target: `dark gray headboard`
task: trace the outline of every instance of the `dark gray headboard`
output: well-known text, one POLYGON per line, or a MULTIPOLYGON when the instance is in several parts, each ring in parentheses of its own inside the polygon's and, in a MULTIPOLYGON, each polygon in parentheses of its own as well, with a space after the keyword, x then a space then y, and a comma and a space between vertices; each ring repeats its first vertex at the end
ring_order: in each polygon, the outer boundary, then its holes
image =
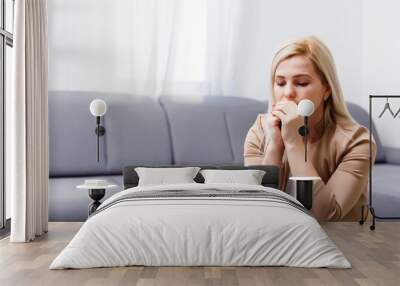
MULTIPOLYGON (((279 167, 272 165, 244 166, 236 166, 198 166, 204 169, 223 169, 228 170, 251 169, 263 170, 267 173, 263 176, 262 185, 266 187, 279 188, 279 167)), ((125 166, 123 170, 123 177, 124 189, 135 187, 138 185, 139 178, 134 168, 139 167, 139 166, 125 166)), ((179 167, 183 167, 185 166, 165 165, 160 166, 141 166, 142 167, 164 168, 179 167)), ((204 183, 204 179, 200 173, 194 179, 198 183, 204 183)))

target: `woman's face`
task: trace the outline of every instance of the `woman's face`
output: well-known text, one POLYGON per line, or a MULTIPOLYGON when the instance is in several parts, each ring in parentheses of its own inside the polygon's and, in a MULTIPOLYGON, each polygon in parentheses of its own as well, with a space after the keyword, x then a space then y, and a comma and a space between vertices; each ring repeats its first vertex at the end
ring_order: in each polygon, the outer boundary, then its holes
POLYGON ((309 59, 304 56, 298 55, 282 61, 278 66, 275 73, 274 82, 273 86, 276 102, 287 101, 293 101, 297 104, 303 99, 308 99, 314 102, 316 112, 323 108, 323 99, 330 94, 330 89, 323 84, 310 59, 309 59))

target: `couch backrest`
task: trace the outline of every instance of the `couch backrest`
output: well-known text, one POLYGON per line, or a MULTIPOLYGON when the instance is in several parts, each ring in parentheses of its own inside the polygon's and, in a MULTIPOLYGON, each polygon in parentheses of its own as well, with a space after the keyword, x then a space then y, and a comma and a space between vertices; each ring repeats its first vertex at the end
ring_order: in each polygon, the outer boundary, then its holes
POLYGON ((50 177, 63 176, 121 174, 123 166, 133 164, 172 164, 171 148, 167 121, 163 110, 156 99, 150 97, 115 94, 110 95, 101 93, 87 92, 54 91, 49 93, 49 151, 50 177), (106 134, 100 138, 100 163, 96 158, 96 149, 95 118, 89 111, 90 102, 97 97, 107 102, 107 112, 101 122, 106 130, 106 134))
POLYGON ((107 94, 91 92, 52 91, 49 95, 49 115, 50 177, 121 174, 124 165, 166 165, 170 164, 217 165, 234 165, 243 164, 243 145, 246 134, 258 114, 266 111, 267 103, 249 99, 229 97, 163 97, 159 100, 150 97, 121 94, 107 94), (107 101, 107 112, 101 122, 106 130, 105 136, 100 137, 100 162, 96 162, 96 150, 95 119, 90 113, 89 108, 90 102, 97 97, 107 101))
POLYGON ((181 97, 164 96, 160 98, 160 102, 164 109, 167 115, 170 128, 173 151, 174 163, 180 165, 194 164, 203 165, 243 164, 243 153, 244 141, 248 131, 254 122, 257 114, 267 111, 267 102, 241 98, 218 96, 192 97, 185 99, 181 97))
MULTIPOLYGON (((368 128, 369 128, 369 116, 368 112, 358 105, 353 103, 347 103, 347 106, 349 111, 354 119, 360 124, 368 128)), ((381 142, 380 138, 375 127, 374 123, 372 123, 373 125, 373 131, 372 133, 377 146, 377 153, 375 162, 380 163, 385 161, 385 156, 384 149, 381 142)))
MULTIPOLYGON (((122 94, 108 94, 89 92, 51 91, 49 95, 49 143, 50 177, 120 174, 125 165, 238 165, 243 164, 243 144, 248 131, 259 113, 264 113, 267 109, 267 102, 241 98, 217 96, 195 97, 183 97, 163 96, 158 100, 151 97, 122 94), (91 101, 97 97, 106 101, 108 107, 106 115, 102 119, 102 124, 106 129, 106 134, 100 138, 100 162, 96 162, 96 149, 95 118, 90 114, 89 107, 91 101)), ((356 104, 348 104, 349 110, 355 119, 361 124, 368 127, 368 113, 356 104)), ((378 160, 385 160, 378 135, 374 134, 378 147, 378 160)))

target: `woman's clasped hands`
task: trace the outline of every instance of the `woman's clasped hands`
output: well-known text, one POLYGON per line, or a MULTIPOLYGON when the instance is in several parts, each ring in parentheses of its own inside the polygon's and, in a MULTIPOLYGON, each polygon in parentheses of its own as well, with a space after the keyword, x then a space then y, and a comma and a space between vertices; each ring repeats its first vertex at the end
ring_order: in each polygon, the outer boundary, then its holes
POLYGON ((278 149, 284 149, 285 146, 298 144, 302 142, 302 139, 297 130, 303 125, 304 121, 302 116, 298 115, 296 102, 292 101, 281 101, 274 104, 272 104, 272 111, 268 112, 265 116, 265 122, 266 128, 265 132, 274 148, 278 149))

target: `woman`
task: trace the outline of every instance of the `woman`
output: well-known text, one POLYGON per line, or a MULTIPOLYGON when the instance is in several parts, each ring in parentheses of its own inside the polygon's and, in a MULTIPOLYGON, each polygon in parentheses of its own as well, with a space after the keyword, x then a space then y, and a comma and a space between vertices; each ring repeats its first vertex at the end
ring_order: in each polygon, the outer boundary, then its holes
MULTIPOLYGON (((347 110, 337 76, 333 59, 329 50, 318 38, 312 36, 292 41, 282 46, 278 51, 273 59, 271 71, 271 102, 268 114, 260 114, 249 131, 245 140, 244 153, 245 165, 277 165, 281 167, 280 189, 291 193, 295 187, 292 180, 287 181, 290 176, 317 176, 322 179, 314 184, 314 196, 312 212, 318 220, 356 220, 360 218, 361 206, 366 203, 367 194, 369 162, 369 134, 368 129, 356 123, 347 110), (314 102, 315 110, 309 120, 308 161, 304 160, 305 145, 303 137, 299 135, 298 130, 304 123, 303 117, 297 115, 297 104, 303 99, 308 99, 314 102)), ((372 163, 376 155, 376 146, 373 141, 372 148, 372 163)))

